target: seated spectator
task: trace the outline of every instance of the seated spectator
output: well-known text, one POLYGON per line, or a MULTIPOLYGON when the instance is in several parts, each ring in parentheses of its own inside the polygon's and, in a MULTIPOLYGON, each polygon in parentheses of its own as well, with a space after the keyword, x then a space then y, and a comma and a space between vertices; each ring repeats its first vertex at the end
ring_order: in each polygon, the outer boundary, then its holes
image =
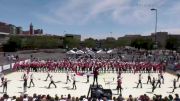
POLYGON ((79 99, 80 98, 76 97, 76 101, 79 101, 79 99))
POLYGON ((37 95, 35 94, 33 94, 33 100, 31 101, 35 101, 37 99, 37 95))
POLYGON ((71 101, 71 96, 72 95, 68 94, 67 99, 67 101, 71 101))
POLYGON ((60 100, 61 101, 66 101, 64 97, 63 96, 62 94, 60 100))
POLYGON ((113 97, 113 101, 117 101, 116 97, 113 97))
POLYGON ((169 97, 169 101, 173 101, 173 96, 171 95, 167 96, 169 97))
POLYGON ((103 97, 102 100, 103 101, 108 101, 107 97, 103 97))
POLYGON ((139 99, 139 100, 144 101, 150 101, 150 98, 145 94, 143 95, 141 95, 139 99))
POLYGON ((131 94, 130 96, 129 94, 129 99, 128 97, 127 101, 134 101, 131 94))
POLYGON ((125 100, 122 96, 122 94, 120 94, 117 99, 117 101, 124 101, 125 100))
POLYGON ((61 96, 61 100, 65 99, 64 98, 62 94, 61 96))
POLYGON ((97 101, 97 99, 96 98, 92 98, 92 101, 97 101))
POLYGON ((169 101, 168 97, 167 96, 162 100, 165 101, 169 101))
POLYGON ((13 96, 12 101, 16 101, 16 96, 13 96))
POLYGON ((10 101, 12 100, 8 97, 10 96, 6 94, 5 98, 4 96, 4 101, 10 101))
POLYGON ((46 99, 49 100, 51 100, 51 96, 48 94, 46 99))
POLYGON ((179 95, 177 94, 175 94, 175 96, 174 101, 180 101, 179 95))
POLYGON ((75 101, 75 97, 72 97, 72 101, 75 101))
POLYGON ((41 95, 38 95, 37 99, 34 101, 41 101, 41 95))
POLYGON ((41 101, 47 101, 47 99, 46 95, 42 95, 41 97, 41 101))
POLYGON ((23 101, 29 101, 27 95, 25 94, 23 98, 23 101))
POLYGON ((59 98, 56 93, 55 97, 55 101, 58 101, 59 99, 59 98))

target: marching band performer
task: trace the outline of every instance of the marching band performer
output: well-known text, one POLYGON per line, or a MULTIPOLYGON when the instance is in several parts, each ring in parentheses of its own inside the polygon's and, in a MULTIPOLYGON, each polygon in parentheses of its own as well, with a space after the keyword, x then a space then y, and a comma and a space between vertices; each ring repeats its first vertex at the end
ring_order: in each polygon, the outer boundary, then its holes
POLYGON ((176 86, 176 82, 177 82, 175 78, 173 81, 173 89, 172 94, 177 87, 176 86))
POLYGON ((33 81, 34 78, 33 73, 30 75, 30 79, 29 88, 31 87, 31 83, 32 83, 34 88, 35 85, 33 81))
POLYGON ((156 84, 156 88, 159 83, 159 88, 161 88, 161 76, 162 75, 158 74, 158 80, 156 84))
POLYGON ((23 82, 23 87, 24 93, 27 92, 27 84, 28 76, 26 74, 23 78, 24 84, 23 82))
POLYGON ((46 80, 43 81, 47 81, 48 78, 51 78, 51 76, 49 72, 50 71, 47 71, 47 75, 46 80))
POLYGON ((3 93, 7 93, 7 82, 8 82, 6 77, 3 81, 3 93))
POLYGON ((98 84, 98 74, 99 76, 98 68, 96 66, 93 70, 94 77, 93 82, 93 86, 96 80, 96 82, 97 86, 98 84))
POLYGON ((49 89, 52 83, 55 87, 56 89, 57 87, 53 79, 53 76, 50 76, 50 81, 52 82, 50 82, 48 87, 49 89))
POLYGON ((72 77, 73 83, 73 88, 71 88, 76 90, 77 89, 76 84, 76 76, 75 78, 76 74, 75 73, 72 77))
POLYGON ((156 87, 155 84, 155 79, 154 76, 151 84, 152 84, 152 91, 153 93, 156 87))
POLYGON ((123 90, 122 85, 122 79, 119 75, 118 77, 117 84, 117 92, 119 95, 119 90, 121 95, 122 93, 122 88, 123 90))
POLYGON ((148 73, 148 78, 147 85, 150 81, 151 84, 151 75, 152 74, 148 73))
POLYGON ((66 79, 66 83, 67 85, 69 80, 71 82, 69 75, 69 71, 67 70, 66 76, 67 74, 66 79))
POLYGON ((141 87, 142 89, 142 76, 143 75, 139 74, 139 78, 137 86, 137 89, 140 83, 141 87))

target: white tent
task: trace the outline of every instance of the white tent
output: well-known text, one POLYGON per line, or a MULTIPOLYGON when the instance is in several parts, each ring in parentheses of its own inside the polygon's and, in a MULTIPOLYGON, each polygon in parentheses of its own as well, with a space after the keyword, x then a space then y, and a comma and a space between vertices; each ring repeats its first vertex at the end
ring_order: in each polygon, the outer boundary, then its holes
POLYGON ((114 51, 112 50, 108 50, 107 53, 112 53, 114 51))
POLYGON ((76 52, 72 50, 71 50, 65 53, 69 54, 75 54, 76 52))
POLYGON ((98 54, 105 54, 106 52, 102 50, 97 51, 98 54))
POLYGON ((83 54, 85 53, 81 50, 79 50, 75 53, 78 54, 83 54))
POLYGON ((87 53, 88 54, 92 55, 95 54, 92 50, 88 50, 87 53))

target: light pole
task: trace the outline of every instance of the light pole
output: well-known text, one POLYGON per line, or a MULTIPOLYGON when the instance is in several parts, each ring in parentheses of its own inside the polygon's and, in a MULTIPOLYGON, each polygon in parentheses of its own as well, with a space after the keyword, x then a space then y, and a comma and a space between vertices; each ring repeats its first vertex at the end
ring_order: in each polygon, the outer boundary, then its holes
POLYGON ((63 32, 64 36, 66 33, 65 29, 63 32))
POLYGON ((155 38, 155 43, 154 48, 155 48, 159 47, 157 45, 157 35, 156 37, 157 29, 157 19, 158 21, 157 14, 157 9, 153 8, 152 7, 151 11, 155 11, 156 16, 155 21, 155 34, 154 32, 155 38))

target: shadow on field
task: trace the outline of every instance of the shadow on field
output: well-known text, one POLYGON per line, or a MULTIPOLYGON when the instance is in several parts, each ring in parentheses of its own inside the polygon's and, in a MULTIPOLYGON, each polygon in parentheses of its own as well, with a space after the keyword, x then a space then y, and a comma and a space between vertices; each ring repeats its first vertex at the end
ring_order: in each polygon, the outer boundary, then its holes
POLYGON ((63 81, 55 81, 57 82, 53 82, 56 83, 61 83, 63 81))
POLYGON ((153 92, 147 92, 145 93, 152 94, 153 94, 153 92))
POLYGON ((48 87, 46 86, 42 87, 37 87, 39 88, 43 88, 48 89, 48 87))

